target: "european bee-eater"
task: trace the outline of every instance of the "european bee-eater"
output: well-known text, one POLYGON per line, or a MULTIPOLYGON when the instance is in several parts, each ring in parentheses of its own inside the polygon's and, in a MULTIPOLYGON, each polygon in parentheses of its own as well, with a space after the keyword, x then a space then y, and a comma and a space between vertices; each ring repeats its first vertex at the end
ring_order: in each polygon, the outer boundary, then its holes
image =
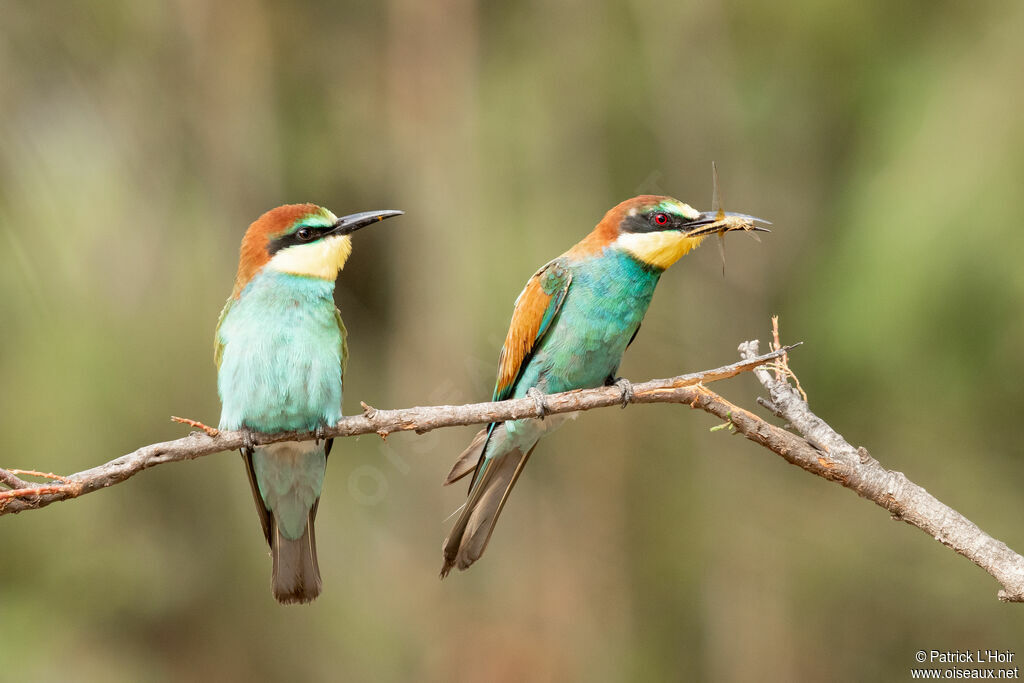
MULTIPOLYGON (((761 219, 719 211, 702 213, 671 197, 645 195, 626 200, 609 211, 590 234, 561 256, 541 267, 529 280, 516 301, 510 327, 500 354, 494 401, 618 383, 616 375, 623 353, 637 334, 660 277, 665 270, 709 236, 737 229, 764 230, 753 223, 761 219)), ((567 414, 541 418, 492 423, 478 434, 453 466, 445 485, 473 473, 467 502, 443 546, 442 578, 455 566, 465 570, 482 555, 509 494, 540 438, 568 418, 567 414)), ((629 383, 623 383, 624 395, 628 395, 629 383)))
MULTIPOLYGON (((215 358, 222 409, 219 428, 250 432, 319 431, 338 422, 342 415, 342 385, 347 358, 346 330, 333 298, 336 279, 351 252, 351 232, 402 212, 394 211, 365 212, 338 218, 328 210, 312 204, 295 204, 272 209, 251 224, 242 241, 235 287, 221 314, 215 335, 215 358)), ((305 441, 243 447, 242 453, 262 527, 273 556, 273 595, 281 603, 308 602, 320 595, 321 581, 316 554, 314 523, 332 440, 305 441)))

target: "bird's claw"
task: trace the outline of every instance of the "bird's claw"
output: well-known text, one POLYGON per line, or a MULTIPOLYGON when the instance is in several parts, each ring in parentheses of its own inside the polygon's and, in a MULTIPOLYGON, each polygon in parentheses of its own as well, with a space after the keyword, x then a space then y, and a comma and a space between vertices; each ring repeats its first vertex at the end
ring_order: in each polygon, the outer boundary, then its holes
POLYGON ((253 429, 252 430, 244 426, 240 429, 242 436, 242 441, 243 449, 248 450, 253 450, 256 446, 253 429))
POLYGON ((620 389, 622 395, 621 406, 624 410, 634 398, 634 393, 632 383, 627 379, 623 377, 619 377, 614 380, 612 384, 620 389))
POLYGON ((314 431, 315 439, 315 444, 319 445, 318 444, 322 441, 326 440, 326 428, 324 424, 320 422, 317 426, 314 431))
POLYGON ((527 392, 527 396, 531 398, 535 402, 540 419, 544 419, 548 411, 544 398, 544 394, 540 390, 535 387, 530 387, 527 392))

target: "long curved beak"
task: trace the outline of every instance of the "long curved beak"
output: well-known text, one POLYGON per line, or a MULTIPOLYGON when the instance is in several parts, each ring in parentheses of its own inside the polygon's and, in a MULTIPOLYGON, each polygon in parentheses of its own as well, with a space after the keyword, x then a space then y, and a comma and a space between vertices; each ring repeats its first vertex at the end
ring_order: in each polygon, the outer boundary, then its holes
POLYGON ((741 213, 714 211, 716 212, 703 212, 697 220, 685 224, 686 236, 691 237, 700 236, 719 232, 723 233, 735 230, 770 232, 769 229, 758 224, 771 225, 767 220, 741 213))
POLYGON ((373 211, 356 213, 339 218, 329 234, 342 235, 350 234, 364 227, 391 217, 403 215, 405 212, 398 210, 382 210, 378 211, 373 211))

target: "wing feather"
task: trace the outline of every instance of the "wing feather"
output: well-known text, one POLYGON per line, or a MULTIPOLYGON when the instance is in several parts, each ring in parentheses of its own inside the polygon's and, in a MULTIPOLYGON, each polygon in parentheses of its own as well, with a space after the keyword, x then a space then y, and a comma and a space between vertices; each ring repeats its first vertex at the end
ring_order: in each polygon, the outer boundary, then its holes
POLYGON ((335 317, 339 329, 341 342, 340 347, 341 371, 343 381, 346 370, 348 357, 347 332, 347 329, 344 324, 339 310, 335 307, 335 317))
MULTIPOLYGON (((560 310, 572 280, 572 275, 568 259, 562 256, 544 265, 530 278, 515 302, 511 323, 499 357, 498 375, 492 400, 499 401, 510 397, 518 380, 534 350, 543 339, 560 310)), ((471 494, 492 457, 486 450, 491 437, 499 423, 491 423, 479 433, 459 458, 444 484, 449 484, 472 472, 473 476, 470 481, 471 494)))
POLYGON ((572 278, 567 258, 560 257, 540 268, 529 280, 516 300, 510 327, 499 357, 499 367, 493 400, 504 400, 510 396, 514 386, 533 350, 542 339, 560 310, 572 278))
POLYGON ((215 337, 214 360, 216 367, 220 368, 224 347, 224 342, 221 337, 220 332, 221 327, 225 320, 229 312, 234 301, 234 297, 230 297, 225 304, 219 317, 215 332, 215 337))

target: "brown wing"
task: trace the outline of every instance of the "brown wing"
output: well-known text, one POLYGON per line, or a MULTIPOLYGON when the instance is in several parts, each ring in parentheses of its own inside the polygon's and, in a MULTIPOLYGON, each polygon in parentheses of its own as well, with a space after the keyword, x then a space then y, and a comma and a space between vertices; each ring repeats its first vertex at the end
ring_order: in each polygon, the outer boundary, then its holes
POLYGON ((561 257, 550 262, 537 271, 530 279, 516 301, 510 327, 499 357, 499 365, 493 400, 503 400, 509 397, 526 361, 549 328, 560 309, 570 285, 572 277, 567 258, 561 257))
MULTIPOLYGON (((560 310, 572 279, 568 258, 561 257, 546 264, 531 277, 517 299, 509 329, 499 357, 498 375, 492 401, 504 400, 510 396, 525 364, 536 346, 542 339, 560 310)), ((477 470, 491 434, 497 423, 492 423, 477 434, 468 448, 460 455, 445 481, 445 486, 477 470)))

